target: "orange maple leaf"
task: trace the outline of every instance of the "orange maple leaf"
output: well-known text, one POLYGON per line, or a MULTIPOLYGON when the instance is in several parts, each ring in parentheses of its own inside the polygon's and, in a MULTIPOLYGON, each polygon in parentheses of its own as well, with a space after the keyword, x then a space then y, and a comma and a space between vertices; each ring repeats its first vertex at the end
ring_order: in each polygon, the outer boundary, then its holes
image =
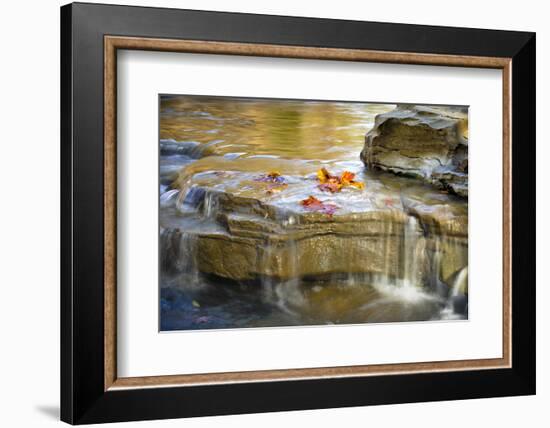
POLYGON ((310 195, 308 198, 301 201, 300 204, 304 206, 321 205, 322 203, 320 200, 315 197, 310 195))
POLYGON ((350 185, 352 182, 353 184, 353 179, 355 178, 355 174, 351 172, 347 171, 344 171, 342 174, 341 179, 340 179, 343 185, 350 185))
POLYGON ((332 193, 338 192, 344 187, 351 186, 361 190, 365 187, 364 183, 353 180, 356 174, 349 171, 344 171, 340 177, 333 175, 325 168, 322 168, 317 171, 317 177, 320 183, 318 187, 324 191, 328 191, 332 193))

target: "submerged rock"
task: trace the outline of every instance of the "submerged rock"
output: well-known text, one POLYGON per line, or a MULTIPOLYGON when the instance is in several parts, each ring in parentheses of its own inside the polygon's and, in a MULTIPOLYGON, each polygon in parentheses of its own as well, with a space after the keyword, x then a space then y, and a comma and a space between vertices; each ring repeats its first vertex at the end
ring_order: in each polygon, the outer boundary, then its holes
POLYGON ((396 109, 376 116, 375 125, 366 135, 364 148, 360 157, 368 168, 382 170, 406 176, 418 178, 439 188, 447 190, 462 197, 468 197, 468 116, 466 108, 456 107, 433 107, 410 105, 399 105, 396 109))

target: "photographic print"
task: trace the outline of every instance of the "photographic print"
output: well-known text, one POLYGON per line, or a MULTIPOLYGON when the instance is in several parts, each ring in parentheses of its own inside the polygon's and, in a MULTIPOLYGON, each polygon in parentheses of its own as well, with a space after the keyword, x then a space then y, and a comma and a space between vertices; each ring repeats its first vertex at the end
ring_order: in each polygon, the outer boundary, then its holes
POLYGON ((468 319, 468 107, 453 106, 183 95, 159 95, 159 322, 161 331, 454 320, 468 319))

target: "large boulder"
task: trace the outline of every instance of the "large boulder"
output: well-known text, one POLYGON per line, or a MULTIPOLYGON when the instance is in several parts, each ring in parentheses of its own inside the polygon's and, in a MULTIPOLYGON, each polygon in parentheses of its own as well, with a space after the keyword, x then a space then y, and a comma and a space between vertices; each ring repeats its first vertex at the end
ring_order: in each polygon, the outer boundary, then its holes
POLYGON ((399 105, 395 110, 376 116, 374 127, 367 133, 361 158, 368 168, 377 169, 424 180, 440 189, 444 189, 462 197, 468 197, 468 115, 466 107, 434 107, 411 105, 399 105))

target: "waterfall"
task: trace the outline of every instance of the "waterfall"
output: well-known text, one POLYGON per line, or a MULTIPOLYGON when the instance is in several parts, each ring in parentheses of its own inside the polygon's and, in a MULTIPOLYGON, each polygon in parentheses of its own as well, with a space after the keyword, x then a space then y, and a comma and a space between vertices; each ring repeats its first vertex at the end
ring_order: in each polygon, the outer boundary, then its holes
POLYGON ((270 272, 272 275, 265 275, 261 276, 260 281, 262 292, 262 296, 263 300, 268 301, 272 301, 274 297, 274 287, 277 282, 274 278, 272 270, 273 270, 273 260, 275 256, 271 242, 268 240, 263 247, 263 250, 259 259, 259 263, 260 265, 258 271, 263 272, 270 272))
POLYGON ((467 314, 468 303, 467 302, 467 297, 460 294, 460 289, 467 277, 468 273, 468 267, 466 266, 459 271, 454 280, 445 306, 441 312, 441 319, 462 319, 465 312, 467 314), (457 306, 460 309, 457 311, 457 306))
POLYGON ((431 254, 428 286, 431 288, 429 289, 439 295, 445 295, 447 291, 446 285, 440 280, 441 264, 442 255, 441 250, 442 245, 441 242, 442 238, 438 236, 434 238, 434 248, 431 254))
POLYGON ((215 221, 217 216, 219 212, 219 206, 218 197, 215 193, 211 192, 206 192, 203 197, 202 206, 202 214, 205 219, 213 220, 215 221))
POLYGON ((437 301, 438 297, 429 293, 424 286, 423 280, 426 275, 423 270, 427 263, 426 240, 421 231, 419 220, 413 216, 408 216, 402 227, 402 232, 400 236, 394 236, 392 232, 392 223, 385 227, 385 236, 381 237, 385 242, 383 244, 385 273, 372 276, 372 285, 379 293, 392 301, 408 302, 412 303, 424 300, 437 301), (391 246, 398 245, 399 249, 398 257, 392 256, 391 246), (395 239, 400 239, 398 244, 391 241, 395 239))
POLYGON ((197 260, 197 240, 195 234, 182 231, 179 229, 167 229, 162 231, 160 238, 163 271, 172 274, 178 274, 180 277, 179 286, 191 289, 195 289, 201 286, 200 275, 197 260))
POLYGON ((460 288, 463 282, 465 281, 468 274, 468 267, 465 267, 460 270, 454 281, 453 286, 451 290, 451 297, 455 297, 459 295, 460 291, 460 288))
POLYGON ((272 273, 270 275, 261 277, 262 294, 264 301, 274 304, 287 313, 297 315, 293 308, 303 306, 306 302, 300 287, 301 283, 301 279, 298 274, 298 254, 296 241, 291 238, 284 240, 283 249, 277 247, 277 244, 268 239, 264 245, 262 257, 260 258, 261 270, 272 273), (286 274, 286 279, 280 279, 281 274, 286 274))
POLYGON ((382 238, 384 240, 383 244, 384 250, 384 274, 387 279, 391 277, 392 265, 395 261, 392 260, 391 247, 391 241, 393 237, 393 233, 394 233, 391 222, 384 222, 384 234, 382 238))
POLYGON ((179 190, 175 189, 171 189, 173 190, 167 190, 161 193, 160 198, 160 207, 163 208, 167 208, 175 205, 179 194, 179 190))
POLYGON ((407 221, 404 226, 403 241, 402 263, 403 265, 403 281, 401 286, 407 288, 418 286, 419 260, 419 251, 418 220, 413 216, 409 216, 407 221))

